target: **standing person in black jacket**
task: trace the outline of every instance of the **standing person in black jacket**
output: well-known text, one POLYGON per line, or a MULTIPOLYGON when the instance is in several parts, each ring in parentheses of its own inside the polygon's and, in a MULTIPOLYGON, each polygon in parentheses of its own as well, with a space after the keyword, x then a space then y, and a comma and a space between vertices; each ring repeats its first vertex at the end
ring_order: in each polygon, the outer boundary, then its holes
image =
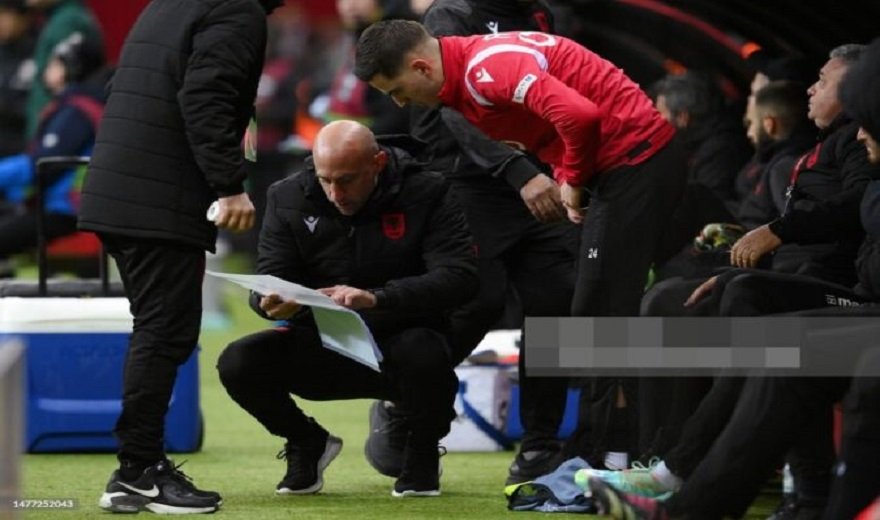
MULTIPOLYGON (((472 303, 453 316, 452 346, 455 365, 464 360, 502 315, 510 288, 514 289, 525 316, 566 316, 573 293, 576 228, 569 223, 560 221, 564 216, 557 185, 527 155, 507 145, 490 139, 451 109, 413 108, 412 135, 430 144, 425 153, 433 168, 445 174, 464 208, 477 245, 481 286, 479 295, 472 303)), ((560 450, 557 434, 564 409, 568 379, 528 377, 524 369, 526 347, 520 354, 521 415, 525 432, 520 451, 510 468, 509 483, 530 480, 555 468, 560 450)), ((435 36, 487 34, 516 30, 553 31, 553 14, 542 1, 475 0, 436 0, 424 14, 424 26, 435 36)), ((370 413, 371 427, 365 450, 369 462, 381 473, 393 476, 400 472, 404 439, 396 421, 408 412, 388 403, 375 403, 370 413)))
POLYGON ((323 472, 340 450, 343 443, 302 412, 289 394, 313 400, 331 400, 369 397, 394 400, 413 412, 407 418, 403 466, 392 491, 394 497, 440 495, 438 442, 449 430, 457 384, 445 335, 448 329, 447 313, 474 296, 478 283, 471 238, 464 215, 442 177, 425 171, 397 141, 379 144, 371 132, 360 123, 342 120, 325 126, 316 137, 313 158, 302 172, 274 184, 269 190, 267 210, 259 242, 257 271, 320 290, 339 304, 361 313, 384 357, 379 373, 323 347, 310 309, 274 294, 252 295, 251 303, 257 313, 267 318, 288 320, 287 326, 253 334, 230 344, 218 360, 219 375, 230 396, 273 434, 287 439, 282 455, 287 461, 287 472, 276 488, 276 494, 306 494, 319 492, 323 485, 323 472))
POLYGON ((102 508, 115 512, 209 513, 217 510, 221 499, 217 493, 198 490, 165 456, 163 444, 165 416, 179 366, 188 359, 197 345, 201 313, 201 286, 205 265, 205 250, 214 251, 217 227, 242 232, 254 224, 254 208, 243 188, 246 171, 241 144, 254 111, 253 104, 265 56, 267 16, 284 0, 155 0, 147 6, 128 35, 112 85, 90 165, 83 185, 79 229, 96 232, 118 265, 135 320, 125 364, 122 411, 115 432, 120 443, 120 470, 114 471, 99 503, 102 508), (214 223, 205 220, 206 210, 215 198, 220 209, 214 223))

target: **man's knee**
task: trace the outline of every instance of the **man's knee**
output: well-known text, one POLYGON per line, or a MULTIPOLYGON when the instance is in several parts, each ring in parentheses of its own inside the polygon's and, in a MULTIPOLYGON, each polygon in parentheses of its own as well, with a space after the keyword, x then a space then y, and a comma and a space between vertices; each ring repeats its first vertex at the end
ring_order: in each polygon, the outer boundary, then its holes
POLYGON ((767 287, 766 281, 763 277, 748 273, 736 275, 725 285, 719 308, 719 316, 751 316, 762 312, 758 305, 762 300, 762 295, 767 287))
POLYGON ((242 338, 231 343, 225 348, 219 357, 216 365, 221 383, 228 388, 240 384, 257 371, 251 369, 255 361, 254 358, 255 352, 248 338, 242 338))
POLYGON ((641 302, 640 311, 640 316, 676 316, 681 315, 684 302, 690 294, 691 290, 689 285, 681 278, 670 278, 654 285, 643 297, 641 302))

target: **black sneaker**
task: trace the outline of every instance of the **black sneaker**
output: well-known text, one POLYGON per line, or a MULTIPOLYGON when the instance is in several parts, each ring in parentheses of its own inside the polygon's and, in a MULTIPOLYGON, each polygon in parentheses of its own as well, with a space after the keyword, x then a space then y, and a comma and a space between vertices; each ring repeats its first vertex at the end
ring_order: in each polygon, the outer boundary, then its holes
POLYGON ((827 502, 825 499, 815 500, 810 500, 798 497, 797 494, 792 493, 784 496, 782 500, 772 515, 767 518, 767 520, 820 520, 823 516, 827 502))
POLYGON ((407 416, 390 402, 386 401, 374 401, 370 407, 369 416, 369 434, 364 446, 365 457, 369 464, 381 474, 387 476, 396 478, 400 476, 403 466, 404 452, 408 435, 407 416))
POLYGON ((560 450, 556 449, 544 449, 540 450, 531 450, 518 453, 509 468, 509 474, 505 484, 510 485, 517 484, 534 480, 555 470, 562 462, 562 454, 560 450))
POLYGON ((323 472, 342 449, 343 440, 324 431, 319 442, 295 444, 289 441, 285 444, 285 448, 278 453, 277 459, 287 459, 287 471, 283 479, 276 487, 276 495, 293 495, 318 493, 323 486, 323 472))
POLYGON ((118 470, 113 472, 102 496, 99 501, 99 507, 114 513, 135 513, 145 510, 161 514, 184 514, 211 513, 216 512, 222 502, 220 495, 214 492, 200 490, 196 488, 189 477, 182 472, 170 460, 163 460, 147 468, 136 481, 125 481, 121 479, 118 470))
POLYGON ((404 463, 400 475, 393 486, 392 497, 433 497, 440 496, 440 467, 439 463, 440 453, 433 445, 423 449, 414 449, 408 445, 404 452, 404 463))

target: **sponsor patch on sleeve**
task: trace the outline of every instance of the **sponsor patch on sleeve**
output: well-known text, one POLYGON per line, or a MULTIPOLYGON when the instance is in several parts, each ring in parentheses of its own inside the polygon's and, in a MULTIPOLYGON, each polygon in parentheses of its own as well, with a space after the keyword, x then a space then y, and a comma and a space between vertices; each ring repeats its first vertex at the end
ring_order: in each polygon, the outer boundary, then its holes
POLYGON ((537 76, 530 73, 525 75, 519 83, 516 88, 513 95, 512 101, 516 103, 523 104, 528 91, 532 84, 537 80, 537 76))

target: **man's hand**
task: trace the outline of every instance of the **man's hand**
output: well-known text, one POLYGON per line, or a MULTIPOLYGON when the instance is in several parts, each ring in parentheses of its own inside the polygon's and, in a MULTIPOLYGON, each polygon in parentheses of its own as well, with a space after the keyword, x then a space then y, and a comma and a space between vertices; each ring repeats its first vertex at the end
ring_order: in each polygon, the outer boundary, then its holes
POLYGON ((777 249, 782 243, 781 239, 771 231, 768 225, 764 225, 747 233, 734 244, 730 252, 731 264, 743 268, 754 268, 764 255, 777 249))
POLYGON ((718 276, 713 276, 694 290, 693 292, 684 303, 684 307, 689 307, 697 303, 710 293, 717 283, 718 276))
POLYGON ((581 189, 578 187, 574 187, 564 182, 560 187, 560 194, 563 206, 565 207, 569 220, 576 224, 580 224, 584 218, 584 211, 582 207, 581 189))
POLYGON ((280 320, 286 320, 293 316, 301 307, 301 305, 291 300, 285 300, 277 294, 271 293, 262 297, 259 303, 260 309, 264 311, 269 318, 280 320))
POLYGON ((344 307, 354 310, 368 309, 376 306, 377 302, 376 296, 371 292, 353 287, 341 285, 331 287, 318 289, 320 292, 334 300, 334 302, 344 307))
POLYGON ((234 232, 241 232, 246 231, 253 227, 255 220, 255 209, 247 193, 240 194, 224 197, 218 199, 218 208, 219 210, 214 222, 217 227, 223 229, 227 229, 234 232))
POLYGON ((520 190, 520 194, 522 198, 529 210, 538 221, 543 222, 551 222, 560 220, 565 217, 565 211, 560 198, 560 190, 554 181, 545 175, 539 174, 530 179, 520 190))

